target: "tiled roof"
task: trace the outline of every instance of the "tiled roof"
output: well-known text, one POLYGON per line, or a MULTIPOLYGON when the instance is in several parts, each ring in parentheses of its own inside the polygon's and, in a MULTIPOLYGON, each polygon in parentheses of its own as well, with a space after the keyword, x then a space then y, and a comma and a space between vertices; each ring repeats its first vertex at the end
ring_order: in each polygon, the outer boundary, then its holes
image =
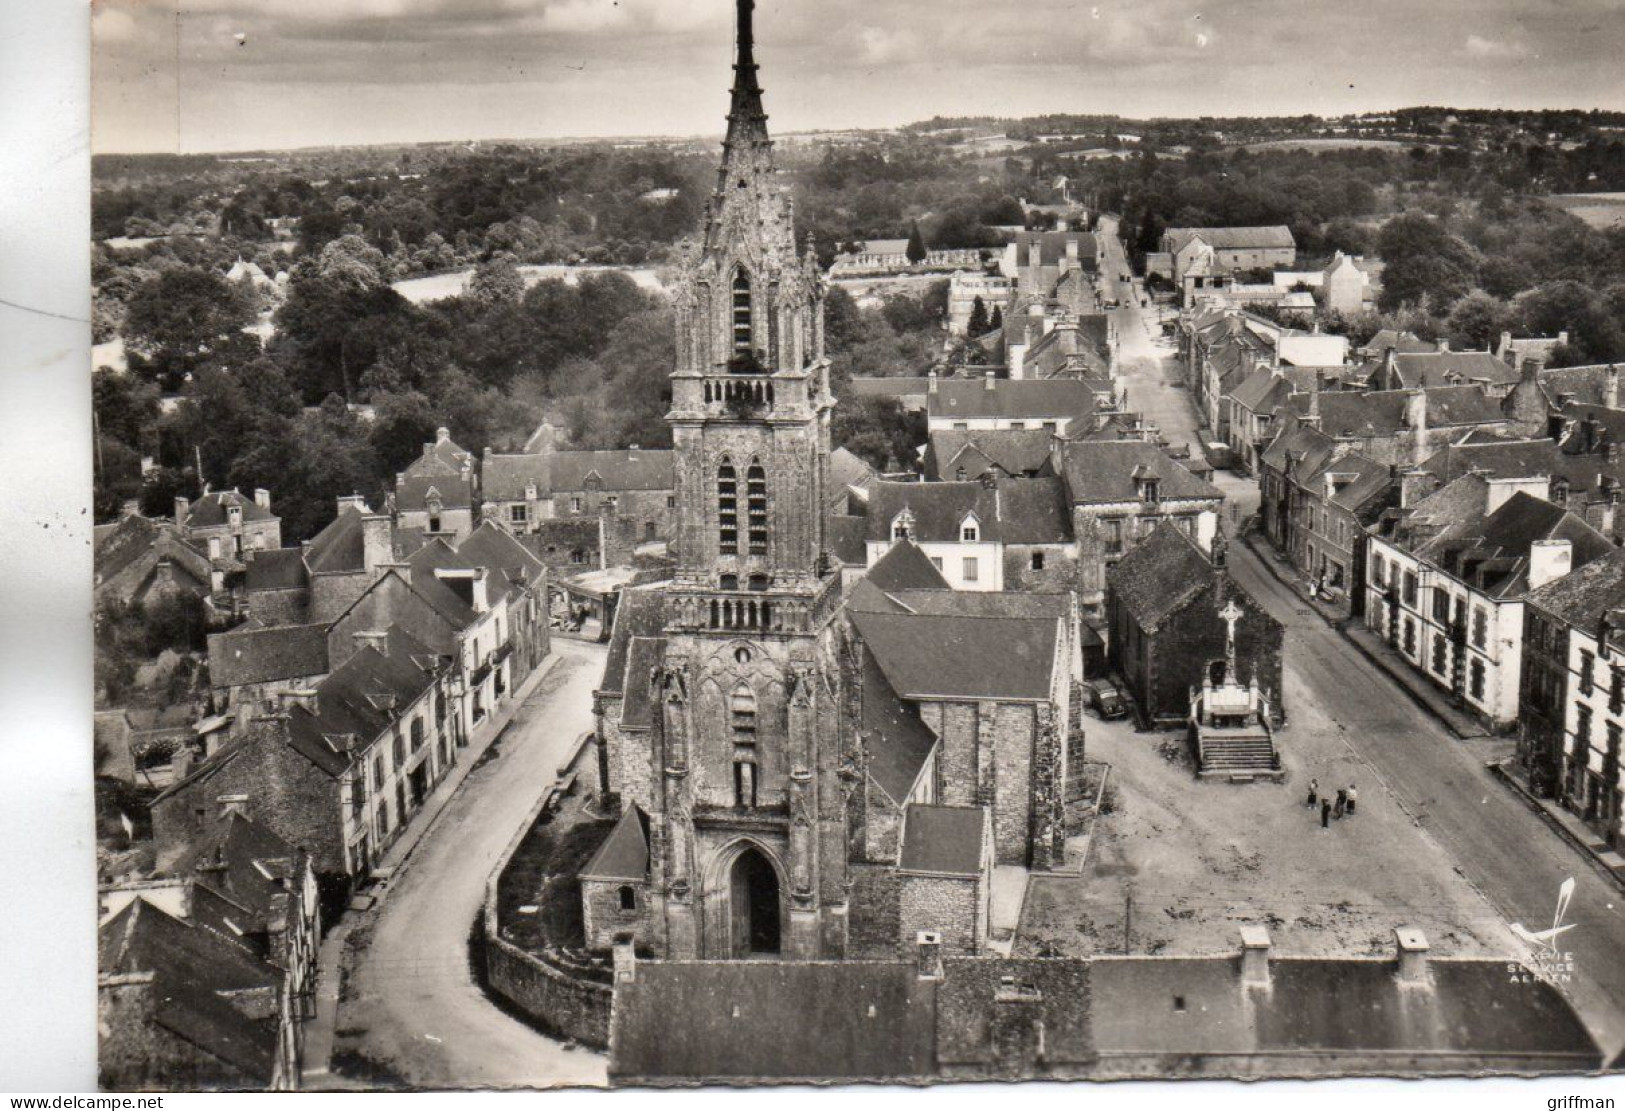
POLYGON ((1602 619, 1612 611, 1625 605, 1625 550, 1616 549, 1527 594, 1526 601, 1580 629, 1595 634, 1602 619))
POLYGON ((217 688, 318 676, 328 672, 328 627, 325 623, 237 629, 210 635, 208 641, 210 683, 217 688))
POLYGON ((308 585, 308 575, 302 550, 298 548, 279 548, 247 552, 246 589, 250 591, 265 591, 303 588, 308 585))
POLYGON ((98 931, 98 972, 104 976, 152 973, 153 1022, 250 1078, 261 1078, 269 1085, 276 1053, 277 1033, 275 1023, 252 1017, 232 1001, 234 996, 247 1008, 246 992, 267 996, 277 988, 278 971, 214 932, 175 918, 138 897, 103 924, 98 931))
POLYGON ((649 852, 646 819, 636 804, 629 805, 598 849, 579 873, 580 879, 643 882, 649 878, 649 852))
POLYGON ((1159 496, 1164 501, 1175 499, 1222 499, 1222 493, 1211 483, 1196 476, 1153 444, 1131 441, 1083 441, 1063 444, 1061 448, 1061 469, 1070 498, 1074 504, 1138 501, 1140 496, 1131 474, 1142 467, 1160 480, 1159 496))
POLYGON ((1156 629, 1164 619, 1180 610, 1188 600, 1212 585, 1215 571, 1210 560, 1184 531, 1166 520, 1108 571, 1109 586, 1119 603, 1131 614, 1142 630, 1156 629))
POLYGON ((945 420, 998 419, 1056 420, 1085 419, 1093 412, 1096 404, 1094 391, 1083 383, 1072 379, 1049 379, 1037 380, 944 378, 937 381, 937 390, 927 393, 928 414, 931 418, 945 420))
POLYGON ((981 875, 983 864, 986 813, 983 807, 913 804, 907 807, 899 866, 902 870, 962 876, 981 875))
POLYGON ((1056 620, 1044 618, 997 618, 851 612, 851 618, 868 650, 872 652, 893 689, 901 696, 914 701, 947 700, 1041 701, 1048 698, 1058 636, 1056 620))

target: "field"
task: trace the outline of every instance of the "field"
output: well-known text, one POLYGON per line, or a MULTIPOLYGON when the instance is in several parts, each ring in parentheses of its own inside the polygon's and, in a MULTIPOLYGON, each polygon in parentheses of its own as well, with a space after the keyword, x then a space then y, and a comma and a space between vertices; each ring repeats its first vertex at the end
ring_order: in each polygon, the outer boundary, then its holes
POLYGON ((1603 230, 1625 226, 1625 193, 1616 192, 1564 194, 1551 196, 1549 202, 1579 218, 1592 227, 1603 230))
POLYGON ((1239 149, 1251 152, 1304 150, 1314 152, 1369 149, 1380 150, 1405 149, 1419 144, 1407 140, 1344 138, 1300 138, 1262 141, 1243 145, 1239 149))
MULTIPOLYGON (((664 292, 664 285, 659 275, 653 269, 629 269, 605 266, 525 265, 518 268, 527 286, 549 279, 562 279, 573 285, 581 274, 616 270, 627 274, 641 287, 649 291, 664 292)), ((413 304, 425 304, 461 294, 473 274, 472 268, 418 278, 407 279, 394 283, 394 289, 413 304)))

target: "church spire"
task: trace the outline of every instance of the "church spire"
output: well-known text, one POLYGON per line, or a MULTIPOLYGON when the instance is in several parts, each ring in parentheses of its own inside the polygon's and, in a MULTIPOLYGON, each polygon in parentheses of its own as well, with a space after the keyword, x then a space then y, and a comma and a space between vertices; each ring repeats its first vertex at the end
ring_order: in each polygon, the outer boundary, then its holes
POLYGON ((737 0, 736 54, 733 85, 725 146, 729 148, 744 144, 768 144, 767 118, 763 105, 753 47, 753 18, 754 0, 737 0))

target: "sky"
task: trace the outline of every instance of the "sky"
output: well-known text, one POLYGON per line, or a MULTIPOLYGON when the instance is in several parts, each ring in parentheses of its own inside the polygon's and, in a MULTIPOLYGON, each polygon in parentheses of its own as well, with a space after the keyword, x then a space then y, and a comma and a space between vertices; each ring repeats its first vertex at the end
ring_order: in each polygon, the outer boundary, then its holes
MULTIPOLYGON (((1021 116, 1061 112, 1154 116, 1336 114, 1414 106, 1625 109, 1625 0, 1083 0, 756 0, 756 39, 771 126, 778 131, 894 126, 939 115, 1021 116)), ((730 74, 733 0, 189 0, 92 0, 93 146, 100 152, 206 152, 394 142, 721 134, 730 74)))

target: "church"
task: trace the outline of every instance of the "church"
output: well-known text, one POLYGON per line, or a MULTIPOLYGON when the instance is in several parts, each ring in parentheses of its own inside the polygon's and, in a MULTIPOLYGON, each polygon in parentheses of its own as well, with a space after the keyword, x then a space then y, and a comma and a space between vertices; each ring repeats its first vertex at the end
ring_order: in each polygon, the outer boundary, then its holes
POLYGON ((627 935, 653 956, 677 960, 765 957, 812 959, 895 955, 922 931, 942 931, 949 952, 979 953, 990 941, 991 872, 998 865, 1041 870, 1059 865, 1066 844, 1066 792, 1082 751, 1076 609, 1071 595, 956 593, 914 544, 903 540, 846 592, 827 526, 832 408, 823 330, 827 282, 809 243, 797 244, 791 197, 777 177, 753 52, 752 0, 740 0, 732 96, 721 163, 699 243, 685 244, 675 296, 677 352, 672 384, 674 572, 670 581, 623 591, 595 704, 599 793, 621 818, 580 874, 589 947, 604 949, 627 935))

